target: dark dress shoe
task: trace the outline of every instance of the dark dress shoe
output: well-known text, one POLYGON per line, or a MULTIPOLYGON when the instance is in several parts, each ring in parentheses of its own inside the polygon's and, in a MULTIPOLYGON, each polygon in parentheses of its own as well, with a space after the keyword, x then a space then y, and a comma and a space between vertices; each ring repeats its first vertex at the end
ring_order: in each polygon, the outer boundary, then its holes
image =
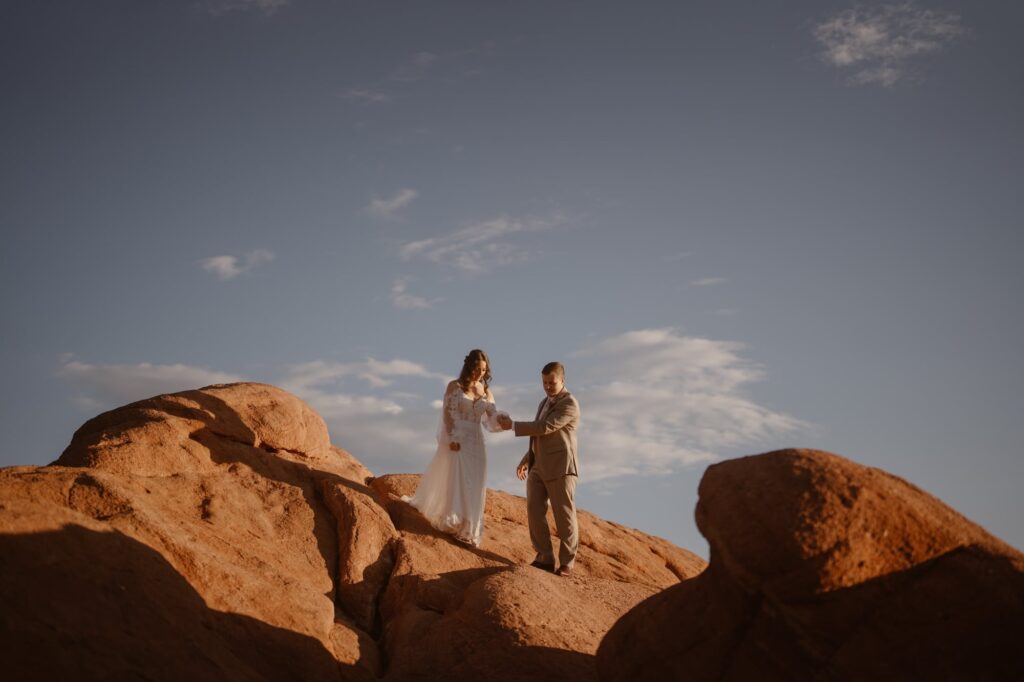
POLYGON ((554 572, 555 568, 554 564, 544 563, 536 560, 530 563, 531 566, 549 572, 554 572))

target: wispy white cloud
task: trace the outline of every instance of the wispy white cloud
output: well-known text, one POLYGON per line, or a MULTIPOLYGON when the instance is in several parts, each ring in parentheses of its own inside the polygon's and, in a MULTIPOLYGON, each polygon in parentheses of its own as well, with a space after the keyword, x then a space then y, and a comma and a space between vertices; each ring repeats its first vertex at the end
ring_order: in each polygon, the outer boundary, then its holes
POLYGON ((278 10, 288 5, 291 0, 202 0, 199 5, 212 16, 219 16, 233 12, 256 11, 268 16, 273 14, 278 10))
POLYGON ((275 257, 274 253, 265 249, 257 249, 239 257, 228 255, 215 256, 204 259, 200 263, 203 269, 214 274, 222 280, 230 280, 250 270, 273 261, 275 257))
MULTIPOLYGON (((481 63, 496 52, 496 45, 488 43, 477 47, 439 52, 423 50, 414 53, 405 58, 384 77, 374 82, 368 87, 362 84, 354 85, 340 95, 347 101, 365 105, 383 105, 399 99, 405 99, 414 93, 418 84, 426 81, 451 83, 481 76, 486 72, 481 63)), ((402 141, 400 136, 394 141, 402 141)))
POLYGON ((403 188, 391 196, 382 198, 378 197, 373 197, 370 203, 365 209, 369 214, 381 219, 391 219, 397 216, 398 213, 412 203, 418 196, 417 190, 409 188, 403 188))
MULTIPOLYGON (((379 360, 372 357, 360 362, 346 363, 315 361, 288 367, 272 382, 302 398, 326 420, 335 443, 350 450, 370 466, 385 471, 419 471, 433 449, 439 413, 430 404, 431 399, 443 394, 445 383, 451 378, 431 371, 419 363, 401 359, 379 360), (395 384, 409 385, 426 382, 427 398, 420 392, 400 390, 395 384)), ((61 355, 57 374, 76 390, 69 399, 80 408, 94 413, 157 395, 193 389, 212 384, 251 380, 230 373, 182 364, 95 364, 78 361, 72 353, 61 355)))
POLYGON ((411 280, 409 277, 404 277, 395 280, 391 290, 391 300, 394 307, 405 310, 428 309, 441 300, 439 299, 429 299, 413 294, 408 291, 408 285, 411 280))
POLYGON ((419 363, 400 359, 381 361, 371 357, 362 362, 348 363, 331 362, 319 360, 290 366, 283 379, 282 387, 300 394, 349 378, 357 378, 376 388, 390 386, 396 377, 411 377, 441 381, 447 380, 443 375, 432 372, 419 363))
POLYGON ((445 383, 452 378, 432 371, 419 363, 403 359, 381 360, 369 358, 363 362, 343 363, 318 360, 289 367, 278 383, 281 387, 299 396, 322 415, 327 423, 334 443, 348 450, 376 472, 410 472, 424 469, 434 448, 439 413, 429 402, 443 393, 445 383), (406 389, 426 382, 427 398, 420 397, 420 392, 406 389))
POLYGON ((365 89, 352 88, 346 91, 342 96, 345 100, 356 102, 372 104, 376 104, 388 102, 392 100, 392 96, 384 92, 365 89))
POLYGON ((403 243, 400 248, 400 256, 406 260, 422 257, 435 263, 453 267, 468 274, 480 274, 491 268, 529 259, 530 253, 526 248, 502 240, 513 235, 551 230, 566 223, 568 218, 558 213, 546 218, 515 219, 505 216, 472 224, 441 236, 403 243))
POLYGON ((726 283, 728 280, 722 277, 708 277, 695 280, 691 282, 691 286, 704 287, 713 286, 726 283))
POLYGON ((476 77, 484 73, 482 61, 497 54, 498 46, 494 43, 486 43, 473 47, 440 52, 422 51, 416 52, 397 66, 390 75, 393 82, 408 83, 423 80, 427 78, 450 81, 476 77))
POLYGON ((822 56, 826 62, 840 68, 854 70, 848 82, 859 85, 874 84, 891 87, 908 75, 910 60, 941 51, 968 31, 961 25, 959 15, 936 10, 920 9, 912 1, 868 7, 857 7, 842 11, 813 28, 813 36, 824 48, 822 56))
POLYGON ((580 438, 585 480, 595 481, 623 475, 662 475, 692 464, 709 462, 738 447, 773 442, 781 436, 808 427, 798 419, 757 404, 743 393, 746 386, 763 378, 762 370, 741 356, 742 344, 680 335, 673 329, 644 329, 606 338, 575 354, 581 366, 575 374, 568 368, 583 410, 580 438))
MULTIPOLYGON (((744 357, 742 344, 683 335, 673 329, 640 329, 596 340, 567 359, 568 385, 580 401, 583 413, 580 434, 582 480, 591 483, 626 476, 659 476, 765 446, 773 448, 789 444, 778 441, 811 428, 799 419, 756 402, 748 393, 749 386, 764 379, 764 370, 744 357)), ((274 383, 302 398, 326 419, 335 443, 349 450, 376 472, 423 471, 433 453, 444 384, 454 376, 437 372, 418 362, 399 358, 381 360, 371 357, 359 362, 313 361, 286 367, 274 383)), ((153 395, 241 379, 231 374, 185 365, 92 365, 66 357, 58 373, 83 391, 75 399, 86 408, 110 407, 153 395)), ((500 358, 496 358, 494 390, 498 407, 520 420, 531 420, 542 393, 538 377, 509 377, 503 373, 500 358)), ((510 475, 526 444, 506 433, 487 436, 492 484, 521 493, 521 484, 513 482, 510 475)))
POLYGON ((78 388, 80 393, 73 397, 74 402, 84 409, 107 409, 157 395, 192 389, 212 384, 237 382, 243 380, 236 375, 183 364, 162 365, 148 363, 128 364, 94 364, 82 362, 65 355, 56 374, 78 388))

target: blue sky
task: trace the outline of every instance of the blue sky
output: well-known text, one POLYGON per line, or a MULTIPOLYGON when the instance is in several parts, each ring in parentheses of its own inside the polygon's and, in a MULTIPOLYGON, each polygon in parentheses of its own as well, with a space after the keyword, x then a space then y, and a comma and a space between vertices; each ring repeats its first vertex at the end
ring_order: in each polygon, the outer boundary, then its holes
MULTIPOLYGON (((311 0, 218 0, 148 3, 6 2, 0 9, 0 182, 3 465, 48 463, 58 456, 79 424, 100 411, 154 394, 232 380, 266 381, 296 392, 324 415, 334 439, 378 473, 423 471, 432 453, 438 398, 471 347, 490 353, 499 408, 528 419, 541 395, 539 367, 560 359, 582 407, 580 506, 705 554, 692 515, 698 480, 708 462, 787 446, 820 447, 906 477, 1017 547, 1024 547, 1021 316, 1022 42, 1016 34, 1024 16, 1019 3, 334 2, 311 0)), ((490 438, 489 484, 523 494, 512 474, 523 444, 506 434, 490 438)))

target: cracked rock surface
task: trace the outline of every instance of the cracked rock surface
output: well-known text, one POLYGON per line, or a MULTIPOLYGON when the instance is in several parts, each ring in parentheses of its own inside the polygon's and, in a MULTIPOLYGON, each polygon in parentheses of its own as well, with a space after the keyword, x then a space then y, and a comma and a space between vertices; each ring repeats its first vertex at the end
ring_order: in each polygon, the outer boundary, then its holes
POLYGON ((581 548, 574 576, 563 579, 522 565, 531 559, 523 498, 489 490, 483 547, 470 549, 437 532, 398 497, 413 490, 419 477, 403 475, 376 477, 350 454, 330 443, 324 420, 298 398, 273 386, 243 382, 151 398, 104 413, 82 425, 60 458, 50 466, 0 468, 0 658, 10 679, 292 680, 537 679, 595 680, 595 652, 606 631, 636 603, 703 570, 704 560, 663 540, 581 513, 581 548))

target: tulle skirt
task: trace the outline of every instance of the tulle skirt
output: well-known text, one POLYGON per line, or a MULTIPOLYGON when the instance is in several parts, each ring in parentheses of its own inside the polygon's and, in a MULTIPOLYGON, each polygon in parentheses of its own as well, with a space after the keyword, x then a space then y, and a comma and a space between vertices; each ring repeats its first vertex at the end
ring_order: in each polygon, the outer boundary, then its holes
POLYGON ((413 497, 402 497, 423 514, 436 529, 454 535, 459 541, 479 547, 483 532, 483 521, 486 491, 486 454, 482 429, 479 422, 455 421, 456 436, 461 448, 456 453, 449 449, 447 441, 440 442, 434 457, 423 476, 413 497))

